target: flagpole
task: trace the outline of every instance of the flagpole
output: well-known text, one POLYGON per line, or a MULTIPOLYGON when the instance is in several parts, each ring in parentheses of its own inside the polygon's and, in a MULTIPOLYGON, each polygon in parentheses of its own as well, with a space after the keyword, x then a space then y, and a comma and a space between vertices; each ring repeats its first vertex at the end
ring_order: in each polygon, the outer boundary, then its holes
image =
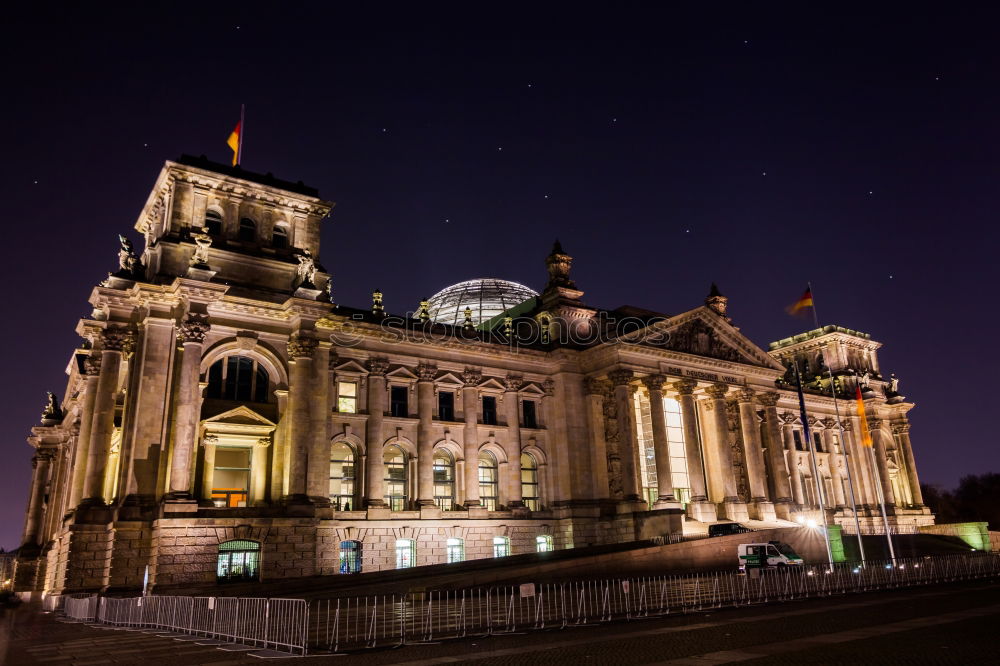
MULTIPOLYGON (((839 404, 837 399, 834 378, 824 347, 821 351, 830 383, 831 395, 834 405, 836 419, 840 435, 840 442, 844 452, 845 462, 847 473, 851 507, 855 523, 861 566, 865 565, 865 553, 856 503, 856 499, 847 443, 839 410, 839 404)), ((806 283, 811 296, 813 316, 816 329, 820 329, 818 314, 815 304, 815 295, 810 281, 806 283)))
MULTIPOLYGON (((879 502, 882 514, 884 527, 891 560, 894 567, 896 559, 889 526, 886 507, 882 485, 881 476, 875 454, 874 448, 874 444, 867 445, 870 456, 870 460, 875 477, 876 494, 879 502)), ((861 406, 864 407, 863 396, 861 398, 861 406)), ((867 427, 867 423, 863 423, 863 427, 867 427)), ((860 395, 860 385, 858 391, 860 395)), ((869 433, 868 438, 872 437, 869 433)))
POLYGON ((817 463, 815 447, 810 433, 803 392, 801 375, 797 360, 794 361, 796 374, 800 412, 805 438, 808 445, 811 459, 814 479, 816 485, 825 544, 828 557, 829 571, 833 571, 833 560, 825 507, 824 494, 817 463))
POLYGON ((241 165, 243 154, 243 142, 245 131, 245 121, 244 117, 245 113, 245 105, 241 103, 240 131, 238 137, 237 166, 241 165))

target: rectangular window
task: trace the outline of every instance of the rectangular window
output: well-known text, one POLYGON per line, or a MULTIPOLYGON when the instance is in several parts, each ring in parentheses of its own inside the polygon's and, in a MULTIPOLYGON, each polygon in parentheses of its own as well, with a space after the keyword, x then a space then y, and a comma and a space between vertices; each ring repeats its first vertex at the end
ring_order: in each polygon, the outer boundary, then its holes
POLYGON ((444 421, 454 421, 454 393, 449 391, 439 391, 438 419, 444 421))
POLYGON ((412 567, 416 565, 416 552, 415 541, 410 539, 398 539, 396 542, 396 568, 399 569, 412 567))
POLYGON ((523 418, 523 424, 525 428, 537 428, 536 403, 531 400, 524 400, 522 404, 523 418))
POLYGON ((390 397, 390 415, 396 417, 408 417, 408 387, 404 386, 392 386, 390 397))
POLYGON ((464 561, 465 557, 464 548, 464 542, 462 539, 454 538, 449 538, 446 543, 446 547, 447 563, 455 563, 464 561))
POLYGON ((247 448, 232 448, 216 447, 212 490, 212 499, 216 506, 229 507, 247 507, 251 449, 247 448))
POLYGON ((337 411, 343 413, 357 413, 357 383, 352 381, 338 381, 338 400, 337 411))
POLYGON ((800 451, 804 450, 801 434, 799 430, 793 430, 793 437, 795 448, 795 450, 800 451))
POLYGON ((494 537, 493 542, 493 557, 506 557, 510 555, 510 542, 508 537, 494 537))
POLYGON ((485 396, 482 398, 483 418, 483 425, 497 425, 497 401, 495 396, 485 396))
POLYGON ((819 432, 813 432, 813 441, 815 448, 816 453, 822 453, 823 449, 821 441, 821 436, 819 432))

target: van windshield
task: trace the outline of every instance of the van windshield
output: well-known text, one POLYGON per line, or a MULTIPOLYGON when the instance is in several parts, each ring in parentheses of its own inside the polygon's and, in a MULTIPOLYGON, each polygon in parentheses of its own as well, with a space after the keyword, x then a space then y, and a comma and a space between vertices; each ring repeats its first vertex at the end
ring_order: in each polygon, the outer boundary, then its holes
POLYGON ((780 553, 791 559, 800 559, 797 553, 788 545, 783 543, 778 543, 776 546, 780 553))

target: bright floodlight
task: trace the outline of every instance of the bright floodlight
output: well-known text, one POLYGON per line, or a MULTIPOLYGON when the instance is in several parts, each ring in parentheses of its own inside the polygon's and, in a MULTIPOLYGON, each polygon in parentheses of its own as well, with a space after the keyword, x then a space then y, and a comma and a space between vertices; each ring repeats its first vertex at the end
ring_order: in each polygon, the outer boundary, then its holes
POLYGON ((810 519, 807 522, 807 526, 811 528, 813 528, 817 526, 816 520, 810 519))
POLYGON ((533 297, 538 296, 537 292, 522 284, 506 280, 491 278, 482 278, 458 283, 445 288, 430 298, 428 310, 431 320, 456 326, 464 325, 466 307, 472 311, 471 317, 473 325, 476 326, 533 297))

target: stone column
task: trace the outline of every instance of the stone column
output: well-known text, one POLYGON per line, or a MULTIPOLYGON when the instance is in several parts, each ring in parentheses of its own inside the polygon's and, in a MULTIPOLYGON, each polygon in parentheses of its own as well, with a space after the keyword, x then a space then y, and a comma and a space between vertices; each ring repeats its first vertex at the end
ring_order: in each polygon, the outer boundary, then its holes
POLYGON ((33 473, 22 543, 22 545, 37 545, 39 540, 39 530, 41 523, 44 504, 44 494, 49 474, 49 470, 52 459, 52 453, 48 451, 37 451, 32 459, 33 473))
POLYGON ((784 450, 780 423, 776 408, 777 402, 780 396, 775 392, 765 392, 757 395, 757 400, 764 408, 765 430, 767 434, 766 448, 771 470, 770 478, 773 488, 773 498, 777 517, 784 519, 789 519, 792 500, 791 485, 784 450))
POLYGON ((190 312, 181 323, 178 337, 183 346, 177 390, 175 433, 170 475, 170 489, 167 499, 175 501, 188 501, 192 499, 193 472, 200 416, 200 366, 205 336, 210 328, 207 316, 190 312))
POLYGON ((381 508, 386 506, 384 498, 384 468, 382 448, 383 438, 382 428, 384 419, 386 396, 386 385, 385 374, 389 365, 388 359, 373 357, 367 361, 368 376, 367 380, 368 388, 367 400, 368 408, 368 418, 366 428, 366 489, 365 506, 371 508, 381 508))
POLYGON ((287 493, 285 482, 287 438, 287 414, 288 392, 285 388, 273 391, 277 401, 278 417, 278 426, 272 435, 274 446, 271 463, 271 502, 276 502, 287 493))
POLYGON ((109 327, 103 331, 100 370, 96 393, 87 464, 87 469, 83 491, 83 503, 100 506, 105 504, 103 495, 104 479, 114 426, 115 400, 122 357, 125 350, 131 343, 131 335, 127 329, 120 327, 109 327))
POLYGON ((746 506, 738 497, 730 443, 726 399, 729 388, 725 383, 715 383, 706 390, 712 402, 715 433, 716 460, 719 466, 718 472, 721 476, 723 492, 722 510, 725 517, 731 520, 745 520, 749 518, 746 506))
POLYGON ((508 462, 506 471, 508 480, 507 489, 508 507, 514 509, 523 507, 523 498, 521 484, 521 471, 520 464, 521 446, 519 400, 519 391, 523 383, 523 377, 519 375, 509 374, 504 379, 506 391, 503 397, 505 415, 507 423, 507 436, 504 448, 507 454, 508 462))
POLYGON ((697 381, 690 379, 681 379, 671 385, 677 393, 681 411, 685 444, 685 451, 691 495, 691 501, 688 507, 688 514, 692 519, 707 522, 714 522, 718 519, 715 505, 708 500, 702 449, 702 442, 698 422, 696 402, 693 393, 697 385, 697 381))
POLYGON ((906 421, 893 423, 893 431, 896 435, 898 439, 899 445, 906 468, 907 479, 913 503, 918 507, 923 507, 924 505, 915 463, 915 458, 913 452, 909 434, 910 428, 910 423, 906 421))
POLYGON ((258 440, 252 451, 251 472, 252 476, 248 506, 260 506, 268 504, 266 494, 268 451, 272 442, 271 437, 263 437, 258 440))
POLYGON ((478 385, 482 379, 481 371, 470 369, 466 369, 462 374, 463 384, 462 403, 464 420, 463 435, 463 453, 465 460, 465 507, 478 508, 480 504, 478 468, 478 456, 479 448, 477 419, 478 411, 478 385))
POLYGON ((680 503, 675 498, 671 471, 669 444, 663 401, 663 386, 667 378, 661 374, 654 374, 641 378, 649 393, 650 409, 653 443, 657 477, 658 495, 652 509, 681 509, 680 503))
POLYGON ((833 489, 833 497, 828 499, 833 507, 842 508, 846 506, 846 501, 843 484, 843 477, 840 464, 842 458, 835 445, 833 436, 838 422, 830 416, 822 420, 824 428, 822 435, 825 450, 827 451, 831 482, 833 489))
POLYGON ((881 483, 882 492, 887 511, 888 512, 894 507, 896 502, 888 467, 887 460, 887 452, 882 430, 883 419, 872 419, 869 421, 871 434, 873 441, 875 456, 881 483))
POLYGON ((782 435, 786 452, 787 461, 794 503, 800 507, 806 504, 801 472, 797 463, 797 456, 793 432, 797 416, 789 412, 781 413, 782 426, 782 435))
POLYGON ((417 432, 417 460, 418 470, 417 504, 421 507, 434 507, 433 450, 433 434, 434 382, 437 375, 437 368, 434 364, 420 363, 417 368, 418 381, 417 386, 418 427, 417 432))
POLYGON ((91 432, 101 364, 101 358, 97 355, 91 355, 84 361, 86 376, 84 386, 83 401, 80 417, 80 426, 72 469, 72 477, 68 508, 74 510, 79 505, 83 495, 89 455, 91 432))
POLYGON ((317 342, 312 370, 313 374, 312 381, 313 386, 310 396, 310 422, 311 426, 308 462, 308 476, 307 493, 312 503, 318 506, 329 506, 329 466, 331 447, 329 432, 330 415, 329 404, 330 382, 329 364, 331 344, 325 341, 317 342))
POLYGON ((605 382, 589 377, 584 379, 584 389, 586 394, 587 416, 587 421, 590 437, 590 449, 589 454, 593 480, 593 499, 602 499, 612 497, 609 472, 608 448, 605 436, 604 406, 605 394, 609 392, 605 382))
POLYGON ((202 445, 204 449, 202 477, 201 500, 206 503, 212 503, 212 493, 214 485, 214 475, 216 452, 218 437, 214 435, 205 435, 202 439, 202 445))
POLYGON ((308 503, 308 459, 312 441, 310 414, 311 393, 313 388, 312 375, 314 355, 318 341, 300 332, 292 336, 287 345, 290 369, 289 394, 289 416, 288 445, 290 449, 288 476, 288 493, 287 500, 291 503, 301 504, 308 503))
POLYGON ((759 520, 772 521, 776 518, 774 505, 769 498, 763 454, 763 449, 760 439, 760 430, 758 418, 754 404, 755 392, 748 387, 736 391, 741 432, 752 500, 753 517, 759 520))
POLYGON ((618 447, 621 463, 623 494, 623 500, 627 502, 641 502, 641 489, 637 459, 637 440, 635 419, 631 393, 632 369, 615 369, 608 374, 613 386, 613 397, 616 408, 618 447))

